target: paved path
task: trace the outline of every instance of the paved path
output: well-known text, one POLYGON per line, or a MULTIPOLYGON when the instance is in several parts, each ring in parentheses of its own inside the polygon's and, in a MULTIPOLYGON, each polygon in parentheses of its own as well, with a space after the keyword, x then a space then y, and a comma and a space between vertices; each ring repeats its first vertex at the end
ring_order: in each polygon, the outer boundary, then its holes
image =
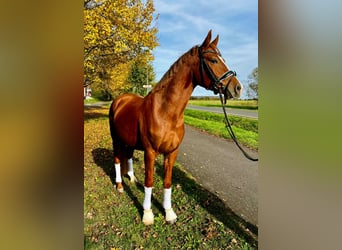
MULTIPOLYGON (((258 194, 257 185, 258 163, 247 160, 234 143, 202 132, 187 125, 184 139, 181 145, 177 161, 181 163, 196 179, 201 184, 210 191, 217 194, 234 212, 245 220, 256 226, 258 225, 258 194)), ((246 151, 253 156, 257 156, 257 153, 250 150, 246 151)))
MULTIPOLYGON (((251 118, 258 119, 258 111, 255 110, 239 109, 226 108, 227 113, 228 115, 230 114, 232 115, 246 117, 251 118)), ((192 109, 206 111, 210 112, 223 114, 223 112, 222 107, 211 107, 201 106, 187 105, 188 110, 189 109, 192 109)))

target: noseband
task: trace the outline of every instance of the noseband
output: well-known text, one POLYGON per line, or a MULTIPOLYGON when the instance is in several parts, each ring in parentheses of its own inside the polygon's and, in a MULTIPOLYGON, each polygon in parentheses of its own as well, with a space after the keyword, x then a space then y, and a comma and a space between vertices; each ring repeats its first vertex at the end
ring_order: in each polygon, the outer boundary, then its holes
MULTIPOLYGON (((224 73, 218 78, 214 74, 211 69, 205 61, 203 55, 206 53, 211 53, 218 54, 218 53, 212 50, 204 51, 203 53, 202 48, 201 45, 198 49, 199 52, 200 66, 201 81, 203 84, 203 72, 205 69, 210 78, 211 82, 211 87, 215 95, 216 94, 220 92, 220 90, 224 93, 226 93, 228 87, 230 82, 225 86, 223 85, 222 81, 233 76, 236 76, 236 72, 231 70, 228 71, 224 73)), ((228 88, 229 93, 233 96, 230 92, 228 88)))

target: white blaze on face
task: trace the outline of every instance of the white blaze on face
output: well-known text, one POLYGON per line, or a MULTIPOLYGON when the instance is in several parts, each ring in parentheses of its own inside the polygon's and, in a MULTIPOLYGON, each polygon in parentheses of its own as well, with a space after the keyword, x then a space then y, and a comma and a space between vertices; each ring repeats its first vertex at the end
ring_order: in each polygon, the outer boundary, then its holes
MULTIPOLYGON (((241 88, 239 92, 237 94, 233 86, 231 85, 228 86, 228 88, 230 92, 233 96, 234 98, 238 98, 242 95, 243 87, 243 86, 240 81, 236 78, 237 79, 239 83, 241 88)), ((226 66, 227 70, 229 70, 228 66, 226 64, 224 59, 220 56, 220 53, 217 49, 216 53, 217 52, 219 60, 226 66)))
POLYGON ((219 54, 218 57, 224 65, 228 68, 226 64, 225 65, 225 61, 219 54))
MULTIPOLYGON (((233 87, 232 88, 231 83, 228 87, 228 89, 230 93, 234 98, 238 98, 238 95, 237 97, 233 87)), ((229 70, 228 66, 225 64, 225 60, 221 57, 219 53, 218 52, 218 57, 222 63, 226 66, 227 70, 229 70)))
POLYGON ((240 94, 242 94, 244 88, 240 81, 239 82, 241 87, 240 94))
POLYGON ((229 85, 228 88, 231 92, 231 94, 232 94, 234 98, 240 98, 242 94, 243 89, 243 85, 241 83, 238 79, 239 78, 235 77, 238 82, 235 86, 235 89, 230 83, 230 87, 229 85), (240 89, 237 88, 240 86, 240 89))

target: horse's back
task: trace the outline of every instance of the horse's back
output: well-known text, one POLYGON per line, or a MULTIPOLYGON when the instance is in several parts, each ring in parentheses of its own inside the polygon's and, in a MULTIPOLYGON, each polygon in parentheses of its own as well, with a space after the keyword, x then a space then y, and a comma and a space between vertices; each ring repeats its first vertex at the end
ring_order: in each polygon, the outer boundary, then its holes
POLYGON ((121 112, 127 112, 127 110, 134 112, 139 111, 143 102, 143 97, 140 96, 135 94, 128 93, 120 96, 114 100, 111 106, 115 114, 119 114, 121 112))
POLYGON ((119 140, 125 144, 132 147, 137 147, 139 143, 138 132, 139 117, 141 113, 141 109, 143 102, 143 97, 133 94, 124 94, 113 101, 111 106, 109 115, 110 123, 111 134, 114 140, 119 140))

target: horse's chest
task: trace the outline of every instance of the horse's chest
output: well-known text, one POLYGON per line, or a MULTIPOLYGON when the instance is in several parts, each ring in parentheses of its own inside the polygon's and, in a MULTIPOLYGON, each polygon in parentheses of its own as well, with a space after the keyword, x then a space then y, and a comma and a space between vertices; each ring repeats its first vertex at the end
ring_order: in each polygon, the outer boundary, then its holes
POLYGON ((184 134, 184 127, 183 125, 181 126, 173 126, 175 127, 167 126, 161 126, 155 129, 151 130, 150 131, 150 141, 153 146, 158 152, 163 153, 171 152, 178 148, 180 144, 182 141, 184 134))

